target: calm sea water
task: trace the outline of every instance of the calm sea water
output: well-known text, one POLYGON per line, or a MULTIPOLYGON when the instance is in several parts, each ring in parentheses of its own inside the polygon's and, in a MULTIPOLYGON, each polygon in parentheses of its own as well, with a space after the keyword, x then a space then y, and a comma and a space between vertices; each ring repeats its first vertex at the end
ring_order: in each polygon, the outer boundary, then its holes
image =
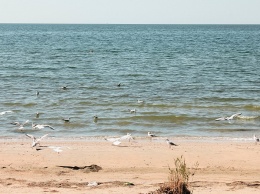
POLYGON ((26 133, 30 133, 39 135, 51 131, 53 135, 59 137, 106 136, 123 135, 129 132, 134 136, 146 136, 148 131, 153 132, 160 136, 242 138, 252 138, 253 134, 260 134, 260 25, 52 25, 0 24, 0 111, 13 111, 0 116, 0 136, 19 137, 26 133), (230 122, 226 121, 214 121, 219 117, 231 115, 238 112, 242 113, 241 117, 230 122), (31 122, 50 125, 56 129, 32 130, 31 122), (24 122, 30 120, 22 131, 10 123, 15 121, 24 122), (71 117, 70 123, 66 123, 61 119, 71 117), (93 122, 93 115, 98 115, 98 122, 93 122), (136 113, 130 113, 127 109, 136 109, 136 113), (40 113, 39 119, 35 117, 36 112, 40 113), (67 85, 67 90, 60 89, 67 85), (137 102, 142 99, 144 103, 137 102))

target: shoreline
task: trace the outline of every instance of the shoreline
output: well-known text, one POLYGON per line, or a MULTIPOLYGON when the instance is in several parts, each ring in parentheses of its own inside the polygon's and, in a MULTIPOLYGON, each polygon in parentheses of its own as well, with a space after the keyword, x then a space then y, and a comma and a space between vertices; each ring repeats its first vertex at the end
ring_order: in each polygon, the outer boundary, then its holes
MULTIPOLYGON (((185 142, 209 142, 207 143, 216 142, 224 142, 228 143, 228 142, 253 143, 255 142, 252 134, 252 137, 233 137, 235 138, 227 137, 218 137, 198 136, 158 136, 151 139, 156 142, 160 142, 164 141, 168 138, 174 141, 185 142)), ((64 137, 60 137, 53 135, 52 136, 50 132, 46 139, 50 140, 63 141, 92 141, 101 142, 106 141, 105 138, 115 137, 122 137, 120 136, 84 136, 64 137)), ((0 136, 0 141, 10 140, 11 141, 16 141, 30 139, 24 135, 26 134, 23 134, 18 137, 8 136, 0 136)), ((151 141, 150 137, 144 136, 132 136, 134 139, 134 141, 151 141)), ((35 135, 36 137, 40 137, 41 136, 35 135)), ((46 134, 48 133, 43 133, 46 134)))
POLYGON ((0 170, 1 174, 0 183, 0 193, 29 193, 27 192, 39 193, 53 192, 60 193, 126 193, 146 193, 157 190, 161 184, 168 181, 169 171, 169 167, 174 169, 174 159, 183 156, 189 169, 194 170, 194 165, 197 161, 199 165, 195 171, 195 175, 191 177, 190 182, 192 187, 193 193, 205 194, 210 192, 214 194, 221 193, 227 194, 248 193, 257 193, 260 189, 260 181, 259 166, 260 160, 259 156, 260 150, 260 145, 253 142, 194 142, 190 141, 182 142, 176 139, 177 146, 169 148, 165 141, 153 140, 145 140, 123 141, 120 146, 112 146, 110 142, 104 140, 100 141, 93 140, 85 141, 85 139, 68 141, 59 139, 46 138, 41 143, 41 150, 37 151, 31 148, 31 139, 27 138, 23 138, 16 141, 15 139, 3 140, 0 141, 0 170), (103 169, 93 172, 80 169, 76 170, 61 167, 61 166, 74 167, 81 167, 95 165, 103 169), (47 147, 49 146, 58 146, 62 147, 63 151, 58 153, 47 147), (98 186, 88 186, 88 183, 98 182, 98 186))

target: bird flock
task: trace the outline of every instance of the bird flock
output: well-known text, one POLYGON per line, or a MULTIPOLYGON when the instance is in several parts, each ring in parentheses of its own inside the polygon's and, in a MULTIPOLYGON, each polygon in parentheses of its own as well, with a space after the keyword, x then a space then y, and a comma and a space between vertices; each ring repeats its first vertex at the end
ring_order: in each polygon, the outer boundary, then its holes
MULTIPOLYGON (((134 139, 130 133, 127 133, 126 135, 119 137, 114 137, 104 138, 105 140, 110 142, 115 146, 119 146, 124 140, 128 140, 129 142, 134 139)), ((36 150, 39 150, 40 142, 50 134, 46 134, 38 138, 34 136, 29 134, 24 134, 28 137, 32 139, 32 142, 31 146, 32 148, 36 147, 36 150)), ((228 121, 229 123, 234 119, 240 116, 243 113, 237 113, 230 116, 220 117, 214 120, 217 121, 228 121)), ((31 123, 32 129, 39 130, 41 130, 47 128, 52 129, 50 130, 55 130, 52 126, 44 124, 39 124, 31 123)), ((19 130, 23 130, 25 125, 26 125, 31 121, 27 120, 24 122, 11 122, 11 124, 17 126, 19 130)), ((50 146, 46 146, 49 148, 58 153, 62 152, 63 151, 60 147, 50 146)), ((178 145, 174 143, 167 138, 166 137, 166 142, 170 149, 172 146, 176 146, 178 145)), ((153 138, 158 136, 151 132, 147 132, 147 137, 152 141, 153 138)), ((0 117, 1 115, 10 114, 14 112, 10 110, 9 110, 7 111, 0 112, 0 117)), ((128 111, 132 114, 136 114, 138 110, 134 109, 128 109, 128 111)), ((259 139, 254 133, 253 138, 254 142, 259 142, 259 139)), ((66 123, 69 123, 71 118, 69 117, 70 118, 65 118, 61 119, 66 123)), ((93 122, 97 122, 98 121, 98 117, 96 114, 93 118, 93 122)), ((138 99, 137 103, 142 104, 146 102, 138 99)), ((60 88, 63 90, 67 90, 67 86, 64 86, 60 88)), ((36 116, 38 119, 40 115, 37 111, 36 116)), ((36 96, 39 96, 39 91, 36 91, 36 96)), ((118 83, 118 87, 122 86, 118 83)))

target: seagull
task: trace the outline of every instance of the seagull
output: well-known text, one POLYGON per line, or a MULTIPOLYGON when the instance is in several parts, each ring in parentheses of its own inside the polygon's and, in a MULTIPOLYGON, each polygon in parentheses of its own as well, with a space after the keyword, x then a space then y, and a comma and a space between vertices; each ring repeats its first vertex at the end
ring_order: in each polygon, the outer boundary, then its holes
POLYGON ((255 142, 259 142, 260 140, 254 133, 253 140, 254 138, 255 142))
POLYGON ((58 153, 58 154, 64 150, 62 149, 60 148, 63 148, 72 149, 70 147, 66 147, 52 146, 48 146, 48 148, 49 148, 58 153))
POLYGON ((29 137, 33 140, 32 145, 32 147, 34 147, 40 144, 40 141, 47 136, 49 135, 47 134, 46 134, 39 138, 34 137, 33 135, 27 134, 25 135, 29 137))
POLYGON ((133 140, 133 138, 130 133, 126 133, 128 134, 121 137, 120 136, 120 140, 128 140, 130 143, 130 140, 133 140))
POLYGON ((20 127, 17 129, 23 129, 25 124, 26 124, 30 121, 28 120, 27 119, 24 123, 16 122, 12 122, 11 124, 18 126, 20 127))
POLYGON ((176 144, 170 141, 168 140, 170 139, 166 139, 166 141, 169 146, 170 149, 171 147, 172 146, 178 146, 176 144))
POLYGON ((228 121, 232 120, 236 117, 242 114, 243 113, 238 113, 234 114, 229 117, 222 117, 215 119, 217 121, 228 120, 228 121))
POLYGON ((150 138, 154 137, 158 137, 156 135, 151 133, 152 132, 148 132, 148 137, 152 137, 150 138))
POLYGON ((61 89, 63 90, 67 90, 68 89, 67 86, 62 86, 61 89))
POLYGON ((137 101, 139 104, 143 104, 145 102, 143 100, 139 100, 137 101))
POLYGON ((62 152, 63 150, 62 151, 61 147, 51 146, 49 146, 47 147, 58 153, 62 152))
POLYGON ((7 113, 13 113, 13 111, 2 111, 4 112, 0 112, 0 115, 3 115, 7 113))
POLYGON ((106 141, 108 141, 112 142, 112 145, 116 145, 116 146, 120 144, 121 144, 120 138, 105 138, 106 141))
POLYGON ((39 91, 36 91, 36 96, 39 96, 39 91))
POLYGON ((62 120, 65 122, 70 122, 70 117, 68 118, 63 118, 62 120))
POLYGON ((129 109, 127 110, 131 113, 136 113, 136 109, 129 109))
POLYGON ((39 112, 36 112, 35 117, 38 118, 39 118, 40 114, 39 112))
POLYGON ((95 115, 93 118, 93 120, 96 124, 98 120, 98 116, 95 115))
POLYGON ((117 146, 121 144, 121 142, 119 141, 114 141, 112 144, 117 146))
POLYGON ((54 130, 54 128, 52 126, 48 125, 34 124, 32 122, 32 128, 35 129, 42 129, 46 128, 46 127, 51 129, 54 130))

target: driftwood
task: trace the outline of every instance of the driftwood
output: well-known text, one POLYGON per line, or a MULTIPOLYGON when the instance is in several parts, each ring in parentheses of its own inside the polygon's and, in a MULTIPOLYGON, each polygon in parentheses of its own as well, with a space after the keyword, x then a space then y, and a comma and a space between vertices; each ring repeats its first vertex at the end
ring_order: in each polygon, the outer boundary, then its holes
POLYGON ((84 170, 86 172, 99 172, 97 171, 102 170, 102 167, 98 166, 99 165, 91 164, 93 165, 85 166, 59 166, 57 167, 68 168, 74 170, 84 170))

